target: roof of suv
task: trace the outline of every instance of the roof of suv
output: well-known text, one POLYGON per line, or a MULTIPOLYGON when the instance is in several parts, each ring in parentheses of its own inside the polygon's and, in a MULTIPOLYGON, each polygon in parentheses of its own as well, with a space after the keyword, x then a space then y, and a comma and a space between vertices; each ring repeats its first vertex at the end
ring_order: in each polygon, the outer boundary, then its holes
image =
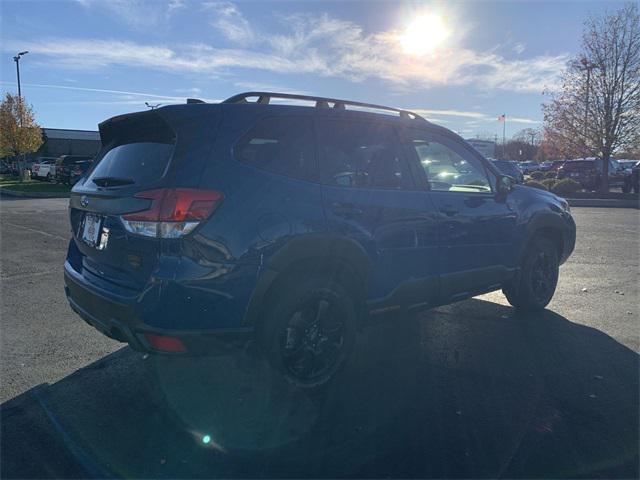
MULTIPOLYGON (((264 109, 274 113, 291 112, 295 110, 299 112, 322 112, 330 115, 367 116, 376 118, 395 119, 409 123, 431 124, 417 113, 403 109, 381 105, 334 98, 271 92, 245 92, 233 96, 219 103, 208 103, 198 99, 188 98, 186 104, 178 105, 168 105, 155 109, 155 111, 174 111, 196 107, 200 109, 234 106, 241 106, 248 108, 264 109), (272 103, 272 100, 280 100, 280 103, 272 103)), ((104 122, 105 123, 133 114, 114 117, 104 122)))

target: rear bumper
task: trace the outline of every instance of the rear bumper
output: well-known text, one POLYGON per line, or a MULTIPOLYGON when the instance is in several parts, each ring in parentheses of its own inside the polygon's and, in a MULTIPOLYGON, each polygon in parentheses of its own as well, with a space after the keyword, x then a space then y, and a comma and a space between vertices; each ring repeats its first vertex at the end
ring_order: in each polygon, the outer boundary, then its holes
POLYGON ((192 330, 168 329, 153 327, 142 319, 138 311, 140 300, 138 296, 121 296, 101 289, 87 282, 69 263, 65 262, 64 270, 65 292, 71 308, 84 320, 103 334, 118 341, 127 343, 135 350, 147 353, 167 353, 153 348, 145 338, 145 334, 152 334, 177 338, 185 345, 186 351, 181 355, 219 355, 243 347, 252 336, 253 328, 219 328, 207 330, 192 330))

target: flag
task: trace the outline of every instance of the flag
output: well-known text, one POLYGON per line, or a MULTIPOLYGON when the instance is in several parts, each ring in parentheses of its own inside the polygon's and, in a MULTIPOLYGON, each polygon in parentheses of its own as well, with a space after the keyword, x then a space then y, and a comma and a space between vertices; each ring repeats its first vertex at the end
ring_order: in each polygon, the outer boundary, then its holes
POLYGON ((507 115, 503 114, 499 116, 498 119, 499 122, 506 122, 506 116, 507 115))

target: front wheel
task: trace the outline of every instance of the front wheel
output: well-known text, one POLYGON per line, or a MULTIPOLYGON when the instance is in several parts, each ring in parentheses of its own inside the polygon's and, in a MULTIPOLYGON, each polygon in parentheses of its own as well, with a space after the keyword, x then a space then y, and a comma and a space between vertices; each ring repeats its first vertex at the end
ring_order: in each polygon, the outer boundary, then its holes
POLYGON ((315 388, 323 386, 331 380, 345 363, 353 350, 356 338, 357 312, 355 301, 352 296, 344 287, 327 276, 318 276, 307 279, 292 281, 278 290, 282 292, 276 300, 259 329, 259 342, 271 365, 285 376, 292 383, 301 388, 315 388))
POLYGON ((551 300, 555 292, 559 275, 559 260, 557 248, 551 241, 545 238, 536 238, 526 252, 521 271, 513 284, 503 287, 503 292, 511 305, 521 310, 540 310, 546 307, 551 300))

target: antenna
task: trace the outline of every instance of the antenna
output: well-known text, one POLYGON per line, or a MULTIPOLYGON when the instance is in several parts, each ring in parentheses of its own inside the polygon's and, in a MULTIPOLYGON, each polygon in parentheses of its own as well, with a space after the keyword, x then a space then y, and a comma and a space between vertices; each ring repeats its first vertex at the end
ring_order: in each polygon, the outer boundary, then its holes
POLYGON ((151 103, 144 101, 145 105, 152 110, 157 108, 161 106, 163 104, 159 103, 154 105, 155 104, 149 104, 151 103))

